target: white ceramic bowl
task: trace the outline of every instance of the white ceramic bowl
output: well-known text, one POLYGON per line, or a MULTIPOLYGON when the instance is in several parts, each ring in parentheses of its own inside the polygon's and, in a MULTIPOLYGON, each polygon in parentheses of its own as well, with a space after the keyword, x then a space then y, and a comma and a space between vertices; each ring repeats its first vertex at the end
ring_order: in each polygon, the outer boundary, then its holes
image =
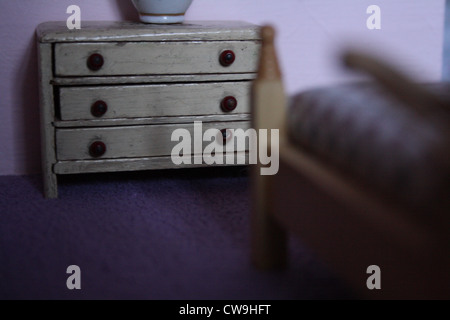
POLYGON ((176 23, 182 23, 184 20, 184 16, 186 12, 190 6, 193 0, 131 0, 138 11, 140 16, 140 20, 145 23, 169 24, 176 23))

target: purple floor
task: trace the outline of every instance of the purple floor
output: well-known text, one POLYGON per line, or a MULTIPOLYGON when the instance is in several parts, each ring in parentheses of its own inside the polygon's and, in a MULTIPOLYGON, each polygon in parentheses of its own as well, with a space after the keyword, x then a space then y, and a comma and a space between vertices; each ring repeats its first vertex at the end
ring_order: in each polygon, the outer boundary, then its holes
POLYGON ((202 299, 260 299, 265 300, 286 299, 336 299, 351 298, 349 291, 295 239, 291 239, 289 268, 281 272, 258 272, 249 264, 249 188, 245 168, 205 168, 201 169, 68 176, 60 177, 59 200, 46 200, 42 197, 40 176, 0 176, 0 299, 202 299), (68 290, 66 286, 66 270, 69 265, 78 265, 81 269, 81 290, 68 290))

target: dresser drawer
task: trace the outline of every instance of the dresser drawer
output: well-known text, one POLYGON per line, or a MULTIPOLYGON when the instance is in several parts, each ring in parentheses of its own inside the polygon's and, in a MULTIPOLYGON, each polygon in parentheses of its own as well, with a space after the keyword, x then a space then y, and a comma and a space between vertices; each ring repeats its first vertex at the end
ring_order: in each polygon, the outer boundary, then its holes
POLYGON ((106 43, 61 43, 55 45, 55 72, 57 76, 95 76, 179 74, 231 73, 251 73, 256 72, 256 63, 259 52, 259 41, 217 41, 215 42, 128 42, 106 43))
MULTIPOLYGON (((172 125, 125 126, 123 127, 99 128, 56 129, 56 138, 57 160, 113 159, 116 158, 131 158, 161 156, 170 156, 174 147, 180 142, 178 141, 171 141, 172 133, 177 129, 185 129, 189 131, 191 135, 191 143, 193 153, 199 153, 194 151, 194 124, 172 125)), ((245 130, 250 128, 250 122, 241 121, 238 122, 203 123, 202 128, 203 132, 210 128, 215 128, 221 130, 241 128, 245 130)), ((248 148, 240 144, 239 148, 235 146, 236 151, 244 151, 248 148)), ((212 142, 203 142, 201 150, 207 145, 212 142)), ((221 141, 221 135, 215 139, 221 141)))
POLYGON ((250 107, 249 97, 251 82, 243 82, 204 83, 155 85, 113 86, 83 87, 66 87, 60 89, 60 112, 61 120, 79 120, 150 117, 196 115, 214 115, 236 113, 250 113, 250 107))

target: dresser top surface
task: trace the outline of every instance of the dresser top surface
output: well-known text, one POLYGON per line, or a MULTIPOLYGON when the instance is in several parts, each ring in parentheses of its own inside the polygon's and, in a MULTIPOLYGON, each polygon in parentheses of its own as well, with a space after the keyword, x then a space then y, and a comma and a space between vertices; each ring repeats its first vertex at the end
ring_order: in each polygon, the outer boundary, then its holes
POLYGON ((163 25, 153 24, 145 24, 136 22, 118 21, 82 21, 81 29, 69 30, 66 25, 66 21, 56 21, 52 22, 46 22, 39 25, 36 32, 38 41, 43 43, 64 42, 102 42, 141 41, 218 41, 241 40, 259 40, 259 26, 241 21, 187 21, 182 24, 163 25))

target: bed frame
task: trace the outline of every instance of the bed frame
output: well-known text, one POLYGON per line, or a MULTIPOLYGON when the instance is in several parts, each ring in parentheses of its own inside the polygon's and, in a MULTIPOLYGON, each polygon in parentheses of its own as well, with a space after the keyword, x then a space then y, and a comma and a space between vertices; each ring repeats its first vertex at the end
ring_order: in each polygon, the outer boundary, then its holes
MULTIPOLYGON (((365 299, 450 299, 450 213, 447 208, 437 207, 435 211, 424 214, 413 213, 405 207, 373 191, 362 183, 343 173, 322 159, 291 144, 286 133, 286 99, 274 44, 274 29, 268 26, 261 28, 262 44, 258 77, 254 82, 252 95, 253 105, 253 128, 258 129, 279 129, 280 170, 274 176, 262 176, 260 172, 261 164, 253 166, 251 174, 252 188, 252 262, 257 268, 267 270, 287 267, 289 235, 294 234, 355 291, 356 296, 365 299), (368 267, 373 265, 379 266, 381 273, 381 289, 369 289, 367 283, 373 272, 368 267)), ((373 63, 363 66, 368 61, 350 53, 345 60, 349 66, 371 69, 378 80, 379 66, 373 63)), ((406 99, 413 104, 420 101, 427 103, 434 99, 433 95, 417 87, 413 94, 409 90, 406 99)), ((388 72, 385 83, 388 88, 399 90, 399 82, 409 82, 398 74, 388 72)), ((272 149, 269 142, 268 150, 272 149)))

